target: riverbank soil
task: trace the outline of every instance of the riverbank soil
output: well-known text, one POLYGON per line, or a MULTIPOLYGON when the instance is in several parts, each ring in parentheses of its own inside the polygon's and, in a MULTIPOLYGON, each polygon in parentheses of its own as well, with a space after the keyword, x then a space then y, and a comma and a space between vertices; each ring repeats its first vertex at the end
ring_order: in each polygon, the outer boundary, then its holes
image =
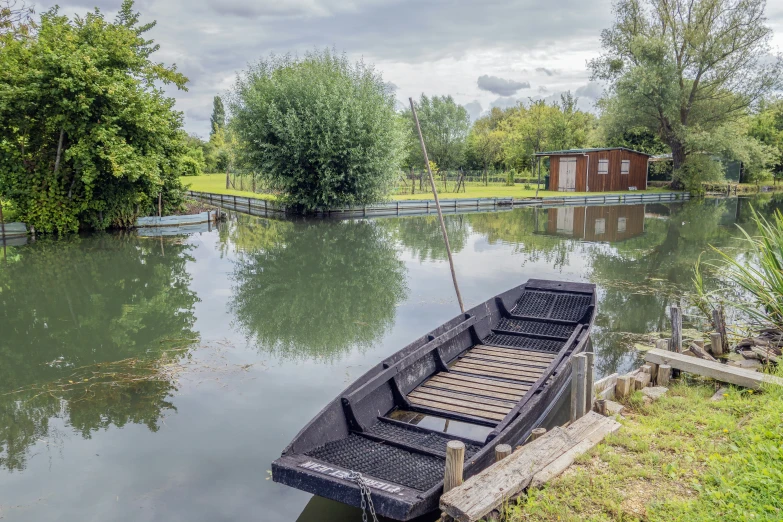
POLYGON ((531 491, 516 504, 508 507, 508 520, 513 522, 532 521, 630 521, 783 520, 783 387, 769 387, 760 392, 731 388, 717 401, 710 400, 718 388, 715 383, 687 383, 675 381, 667 395, 652 404, 645 404, 639 391, 625 403, 623 428, 582 457, 562 476, 540 490, 531 491))

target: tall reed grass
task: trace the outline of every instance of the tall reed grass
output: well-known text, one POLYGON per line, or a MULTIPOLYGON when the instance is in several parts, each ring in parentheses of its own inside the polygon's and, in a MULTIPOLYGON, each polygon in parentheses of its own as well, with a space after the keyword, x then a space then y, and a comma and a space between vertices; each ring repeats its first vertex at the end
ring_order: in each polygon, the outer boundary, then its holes
MULTIPOLYGON (((736 300, 730 304, 761 323, 783 329, 783 215, 778 209, 770 221, 752 208, 753 219, 758 235, 753 235, 738 225, 750 250, 747 257, 735 258, 717 248, 712 247, 723 259, 726 269, 725 274, 729 281, 736 284, 749 294, 750 300, 736 300)), ((698 278, 698 265, 696 271, 698 278)))

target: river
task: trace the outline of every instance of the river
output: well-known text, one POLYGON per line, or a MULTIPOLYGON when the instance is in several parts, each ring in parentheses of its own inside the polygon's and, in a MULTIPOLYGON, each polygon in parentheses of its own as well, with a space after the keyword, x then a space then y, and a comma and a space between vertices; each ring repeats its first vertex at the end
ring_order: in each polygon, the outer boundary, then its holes
MULTIPOLYGON (((207 521, 242 520, 319 522, 360 520, 360 512, 271 482, 270 464, 305 423, 346 386, 374 364, 459 312, 435 216, 345 221, 277 221, 240 215, 212 230, 185 236, 146 239, 133 234, 95 234, 5 247, 0 260, 0 518, 4 521, 207 521)), ((666 305, 681 301, 691 286, 693 263, 712 245, 743 255, 735 223, 749 224, 752 204, 766 215, 783 206, 782 198, 767 196, 759 199, 693 200, 685 203, 516 210, 446 216, 446 221, 465 305, 469 308, 530 278, 593 282, 598 285, 598 318, 593 333, 597 376, 631 369, 640 359, 633 346, 647 333, 668 328, 666 305)))

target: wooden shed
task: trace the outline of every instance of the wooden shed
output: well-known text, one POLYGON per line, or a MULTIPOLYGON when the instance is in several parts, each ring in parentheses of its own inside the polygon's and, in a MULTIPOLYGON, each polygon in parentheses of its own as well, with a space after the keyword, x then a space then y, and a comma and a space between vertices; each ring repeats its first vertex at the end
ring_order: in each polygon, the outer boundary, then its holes
POLYGON ((646 190, 650 155, 625 148, 601 148, 599 149, 582 149, 542 152, 535 155, 539 160, 543 157, 550 157, 550 175, 548 189, 567 192, 596 192, 638 190, 646 190))

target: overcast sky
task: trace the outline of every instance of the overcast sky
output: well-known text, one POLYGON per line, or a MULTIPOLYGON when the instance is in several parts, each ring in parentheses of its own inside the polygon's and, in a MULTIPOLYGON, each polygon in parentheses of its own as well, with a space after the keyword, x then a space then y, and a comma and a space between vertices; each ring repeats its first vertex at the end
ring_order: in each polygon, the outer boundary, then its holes
MULTIPOLYGON (((585 61, 600 54, 599 32, 611 24, 611 0, 578 1, 574 0, 337 0, 138 0, 136 4, 144 22, 158 20, 158 25, 149 34, 162 48, 153 58, 168 64, 175 63, 190 80, 189 92, 170 92, 177 99, 177 108, 185 113, 186 130, 207 137, 213 96, 229 90, 238 71, 269 53, 301 52, 325 45, 374 65, 383 73, 384 80, 397 86, 397 97, 406 103, 409 96, 451 94, 457 102, 466 106, 474 118, 493 106, 509 106, 531 97, 554 98, 569 88, 580 97, 580 107, 590 109, 602 88, 590 83, 585 61)), ((83 14, 97 5, 112 18, 122 0, 58 0, 63 12, 83 14)), ((775 34, 773 48, 783 51, 783 1, 768 2, 767 15, 775 34)), ((42 12, 56 2, 38 2, 37 11, 42 12)))

